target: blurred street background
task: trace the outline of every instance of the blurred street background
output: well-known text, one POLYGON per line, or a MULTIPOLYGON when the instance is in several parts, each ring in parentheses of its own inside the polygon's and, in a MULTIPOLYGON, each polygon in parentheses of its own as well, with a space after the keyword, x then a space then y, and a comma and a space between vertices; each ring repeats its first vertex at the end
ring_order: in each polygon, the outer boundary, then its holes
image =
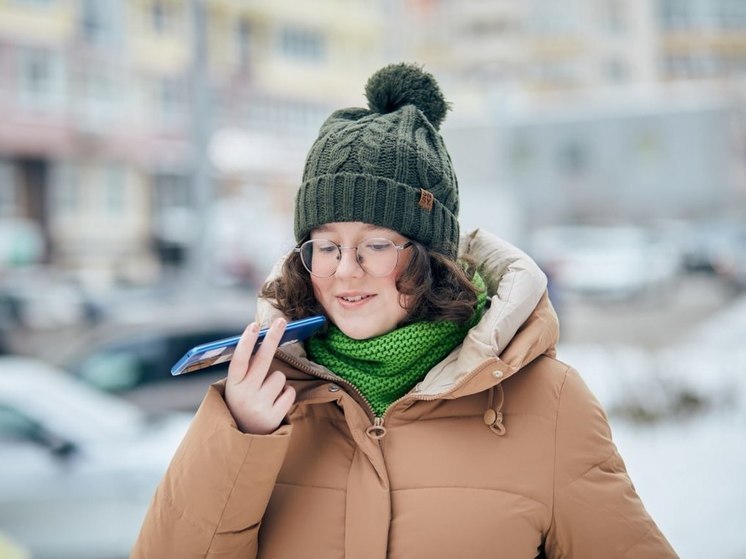
POLYGON ((558 358, 577 368, 608 411, 617 442, 643 501, 682 558, 746 559, 746 337, 746 2, 740 0, 355 0, 0 0, 0 558, 126 558, 154 489, 209 383, 225 374, 224 368, 172 379, 168 369, 190 346, 239 333, 253 317, 255 294, 276 260, 293 245, 292 209, 306 154, 326 116, 340 107, 364 105, 363 86, 373 71, 390 62, 415 61, 436 76, 453 108, 441 129, 459 177, 462 230, 483 227, 527 251, 545 269, 562 326, 558 358))

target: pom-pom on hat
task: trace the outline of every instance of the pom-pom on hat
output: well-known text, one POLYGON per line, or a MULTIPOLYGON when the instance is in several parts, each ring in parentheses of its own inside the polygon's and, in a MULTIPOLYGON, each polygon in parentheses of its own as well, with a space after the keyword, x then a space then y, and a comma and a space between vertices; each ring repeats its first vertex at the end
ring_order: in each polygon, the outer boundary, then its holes
POLYGON ((326 120, 309 152, 295 206, 295 238, 300 242, 315 228, 330 222, 360 221, 393 229, 435 251, 456 259, 459 235, 458 212, 459 206, 457 181, 448 152, 438 131, 449 107, 434 77, 416 65, 401 63, 386 66, 369 78, 365 88, 369 108, 349 108, 336 111, 326 120))

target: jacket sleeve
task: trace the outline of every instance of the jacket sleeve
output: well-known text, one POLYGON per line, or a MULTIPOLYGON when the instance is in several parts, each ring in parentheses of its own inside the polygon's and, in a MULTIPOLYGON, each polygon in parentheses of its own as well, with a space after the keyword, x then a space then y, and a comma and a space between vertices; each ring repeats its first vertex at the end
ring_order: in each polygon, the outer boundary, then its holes
POLYGON ((209 390, 153 497, 130 557, 134 559, 196 558, 246 559, 256 557, 258 530, 286 452, 291 434, 291 425, 281 426, 274 434, 261 436, 245 434, 239 431, 222 397, 222 385, 212 385, 209 390))
POLYGON ((546 556, 553 558, 614 558, 654 559, 678 557, 645 509, 626 471, 626 467, 613 442, 605 413, 576 371, 569 369, 561 389, 556 428, 554 488, 552 519, 545 541, 546 556))

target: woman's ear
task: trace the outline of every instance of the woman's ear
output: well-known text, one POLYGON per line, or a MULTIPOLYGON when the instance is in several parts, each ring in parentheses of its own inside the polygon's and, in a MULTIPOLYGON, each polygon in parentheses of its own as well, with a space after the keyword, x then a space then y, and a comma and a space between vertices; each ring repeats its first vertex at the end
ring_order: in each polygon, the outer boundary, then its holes
POLYGON ((400 292, 399 295, 399 304, 402 309, 409 311, 411 311, 412 299, 414 298, 410 295, 407 295, 400 292))

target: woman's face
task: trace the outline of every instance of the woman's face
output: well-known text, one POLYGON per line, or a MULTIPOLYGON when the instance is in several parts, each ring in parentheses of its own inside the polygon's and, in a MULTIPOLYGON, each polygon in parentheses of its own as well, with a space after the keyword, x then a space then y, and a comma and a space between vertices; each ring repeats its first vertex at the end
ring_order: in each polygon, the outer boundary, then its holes
MULTIPOLYGON (((310 275, 315 296, 325 311, 328 318, 345 334, 354 339, 367 339, 384 334, 396 328, 408 315, 409 297, 400 294, 396 287, 396 280, 411 258, 409 249, 399 251, 398 262, 392 272, 382 277, 375 277, 365 272, 357 262, 354 250, 343 250, 336 273, 326 279, 310 275)), ((373 238, 383 238, 391 240, 397 245, 405 243, 408 239, 393 230, 359 222, 336 222, 324 225, 312 231, 310 238, 328 240, 344 247, 355 247, 365 240, 373 238)))

